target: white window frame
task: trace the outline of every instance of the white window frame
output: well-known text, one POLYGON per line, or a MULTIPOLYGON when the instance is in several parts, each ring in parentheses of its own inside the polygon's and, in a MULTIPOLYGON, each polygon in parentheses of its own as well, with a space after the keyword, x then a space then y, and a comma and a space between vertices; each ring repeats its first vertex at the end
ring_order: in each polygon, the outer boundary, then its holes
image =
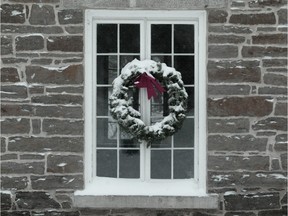
MULTIPOLYGON (((206 95, 207 87, 206 68, 207 62, 206 57, 207 53, 206 36, 207 29, 206 22, 206 11, 194 10, 196 11, 189 11, 183 10, 179 11, 125 10, 86 10, 85 17, 85 90, 84 106, 85 128, 85 144, 84 159, 85 163, 84 176, 84 190, 75 192, 75 196, 159 196, 173 196, 196 197, 208 197, 206 185, 207 177, 206 158, 207 150, 207 138, 206 95), (96 115, 95 111, 96 103, 96 89, 94 81, 96 76, 95 71, 95 45, 92 45, 96 38, 95 31, 95 22, 101 19, 101 23, 116 20, 125 20, 135 22, 135 20, 144 20, 148 22, 170 23, 181 22, 185 23, 190 22, 198 26, 195 30, 195 38, 197 41, 195 48, 195 96, 195 120, 197 128, 195 130, 196 141, 195 146, 195 169, 194 179, 167 180, 119 179, 93 177, 93 169, 95 169, 95 162, 93 158, 93 144, 95 141, 95 124, 93 120, 96 115)), ((213 199, 213 206, 218 203, 213 199)), ((204 206, 193 206, 198 209, 204 206)), ((82 203, 82 205, 88 205, 89 202, 82 203)), ((207 205, 205 208, 209 209, 212 205, 211 203, 209 208, 207 205)), ((150 55, 150 51, 144 55, 150 55)), ((140 42, 142 46, 143 40, 140 42)))

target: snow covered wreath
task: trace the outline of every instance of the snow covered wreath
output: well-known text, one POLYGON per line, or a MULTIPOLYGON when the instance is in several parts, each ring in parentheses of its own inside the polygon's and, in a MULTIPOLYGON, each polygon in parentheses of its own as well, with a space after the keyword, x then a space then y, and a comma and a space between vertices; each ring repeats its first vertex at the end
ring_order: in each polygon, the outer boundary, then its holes
POLYGON ((172 135, 181 127, 185 117, 188 96, 181 77, 181 73, 163 63, 157 63, 151 60, 140 61, 135 59, 129 63, 122 69, 121 74, 113 82, 113 90, 109 99, 110 105, 110 111, 112 116, 125 131, 129 133, 134 137, 140 140, 149 142, 148 144, 156 140, 161 140, 172 135), (139 88, 147 88, 148 95, 148 99, 156 95, 155 88, 162 92, 167 91, 169 97, 168 101, 169 111, 169 115, 163 118, 163 120, 150 126, 146 125, 141 119, 141 114, 132 107, 133 98, 128 96, 128 91, 131 86, 135 86, 139 88), (164 87, 164 88, 159 84, 161 83, 164 87))

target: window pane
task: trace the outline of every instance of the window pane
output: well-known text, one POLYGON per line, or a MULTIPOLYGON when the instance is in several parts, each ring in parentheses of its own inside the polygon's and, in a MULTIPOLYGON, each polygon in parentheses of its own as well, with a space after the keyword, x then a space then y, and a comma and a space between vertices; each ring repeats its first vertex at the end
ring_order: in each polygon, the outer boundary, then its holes
POLYGON ((178 132, 175 133, 174 138, 174 146, 175 148, 180 147, 194 147, 194 119, 192 118, 186 118, 183 123, 182 127, 181 128, 178 132))
POLYGON ((120 168, 119 177, 122 178, 139 178, 140 176, 140 151, 138 150, 120 150, 120 156, 119 154, 120 164, 120 168))
POLYGON ((121 129, 120 130, 120 147, 138 148, 139 148, 140 142, 135 138, 133 138, 133 136, 126 132, 121 129))
POLYGON ((181 72, 182 76, 182 81, 183 79, 184 84, 194 84, 194 56, 175 56, 174 59, 174 65, 176 70, 180 72, 181 72))
POLYGON ((165 63, 167 66, 172 67, 171 56, 151 56, 151 59, 157 62, 165 63))
POLYGON ((97 147, 117 147, 117 124, 114 120, 106 118, 98 118, 97 121, 96 133, 97 141, 97 147))
POLYGON ((194 116, 194 87, 185 87, 186 91, 188 94, 187 112, 186 115, 189 116, 194 116))
POLYGON ((155 141, 151 144, 151 148, 170 148, 171 146, 172 140, 172 136, 170 136, 168 137, 163 140, 159 141, 155 141))
POLYGON ((97 91, 97 116, 109 116, 110 114, 108 100, 109 102, 109 97, 112 92, 112 88, 110 87, 98 87, 96 91, 97 91))
POLYGON ((120 69, 122 69, 126 64, 130 62, 136 58, 136 59, 140 60, 140 56, 138 55, 121 55, 120 58, 120 69))
POLYGON ((97 27, 97 52, 100 53, 117 53, 117 24, 98 24, 97 27))
POLYGON ((171 151, 169 150, 151 150, 151 178, 154 179, 171 179, 171 151))
POLYGON ((174 25, 174 53, 194 53, 194 25, 174 25))
POLYGON ((117 177, 117 150, 97 150, 97 157, 96 155, 97 162, 97 166, 96 175, 102 177, 117 177))
POLYGON ((174 150, 174 171, 173 169, 174 175, 174 179, 184 179, 193 178, 194 176, 194 151, 192 150, 174 150))
POLYGON ((120 52, 123 53, 139 53, 140 51, 140 25, 138 24, 120 24, 120 52))
POLYGON ((117 76, 117 56, 113 55, 115 56, 97 56, 97 84, 111 84, 113 81, 117 76))
POLYGON ((171 25, 164 24, 152 24, 151 27, 151 52, 154 53, 171 53, 171 35, 172 37, 171 29, 172 29, 171 25))

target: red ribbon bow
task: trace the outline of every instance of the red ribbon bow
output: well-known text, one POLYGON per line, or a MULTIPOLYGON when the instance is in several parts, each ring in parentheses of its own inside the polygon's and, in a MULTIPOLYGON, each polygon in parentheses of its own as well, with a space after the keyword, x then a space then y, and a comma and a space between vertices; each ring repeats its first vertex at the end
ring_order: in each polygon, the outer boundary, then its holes
POLYGON ((165 92, 165 90, 156 79, 146 74, 148 73, 145 72, 136 78, 135 83, 136 87, 141 88, 147 88, 148 98, 150 101, 151 97, 153 97, 157 95, 155 88, 161 93, 165 92))

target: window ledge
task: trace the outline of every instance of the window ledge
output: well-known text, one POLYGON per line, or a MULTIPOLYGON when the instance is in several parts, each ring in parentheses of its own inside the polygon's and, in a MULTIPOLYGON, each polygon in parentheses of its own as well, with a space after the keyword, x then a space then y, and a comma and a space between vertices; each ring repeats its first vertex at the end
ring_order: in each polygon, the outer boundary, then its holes
POLYGON ((126 196, 112 195, 106 196, 102 195, 98 196, 90 195, 74 195, 74 203, 76 207, 83 208, 89 208, 102 209, 106 208, 113 209, 136 208, 141 209, 214 209, 218 208, 218 195, 214 194, 210 194, 206 196, 126 196))

